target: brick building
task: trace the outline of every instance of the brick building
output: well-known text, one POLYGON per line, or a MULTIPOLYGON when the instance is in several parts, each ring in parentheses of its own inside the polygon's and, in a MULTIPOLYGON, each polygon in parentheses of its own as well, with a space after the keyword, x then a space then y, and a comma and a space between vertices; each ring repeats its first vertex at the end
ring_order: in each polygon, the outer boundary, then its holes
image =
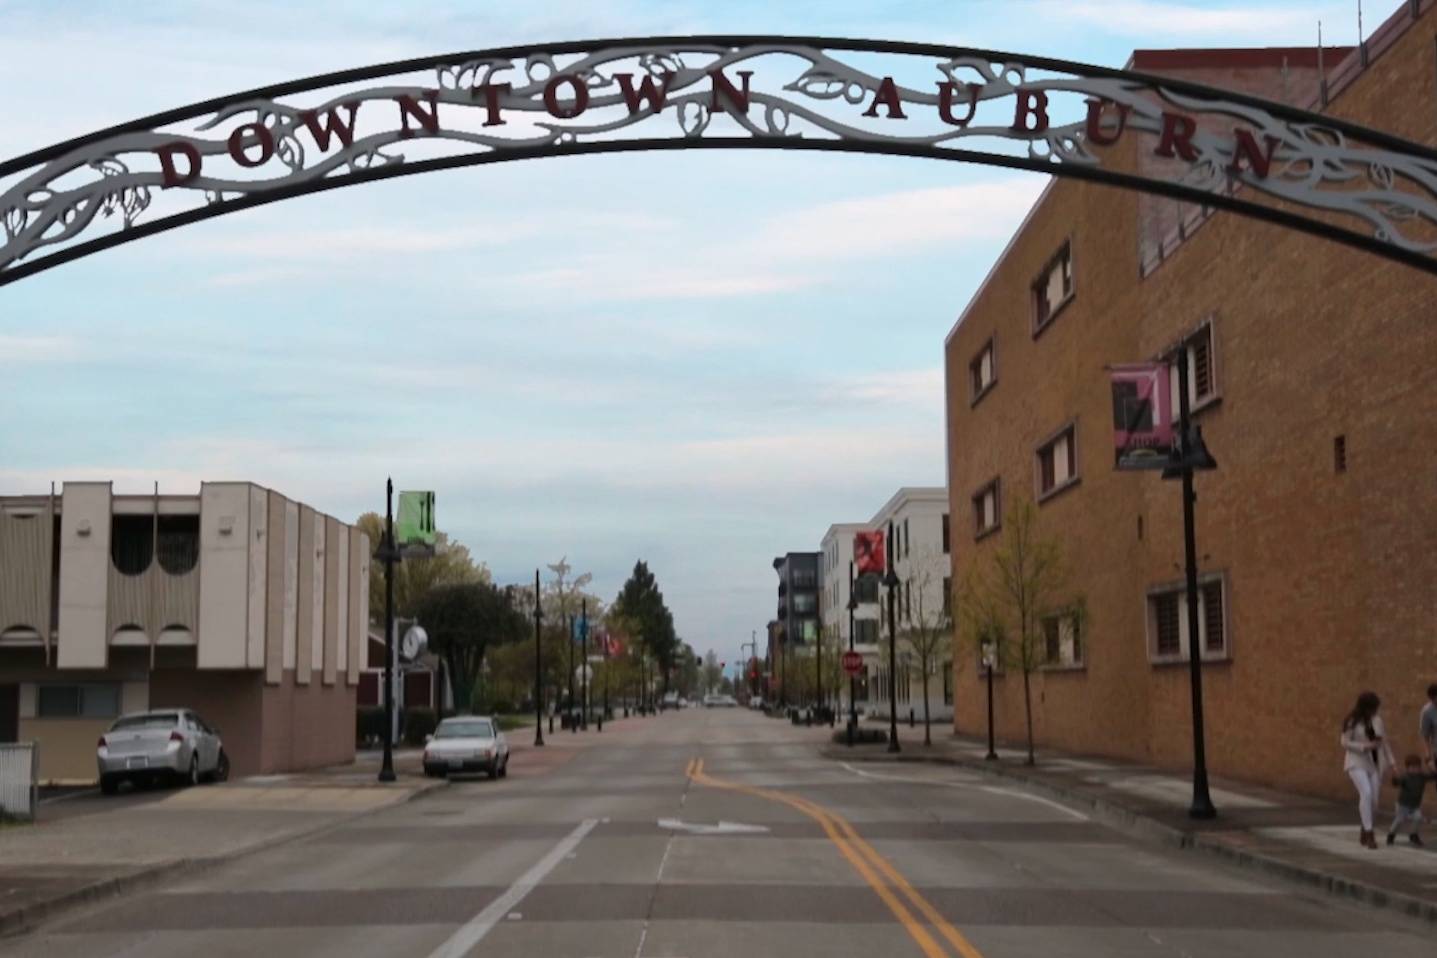
MULTIPOLYGON (((1190 705, 1182 596, 1182 512, 1179 486, 1151 473, 1114 472, 1107 364, 1155 359, 1186 339, 1192 345, 1195 416, 1221 468, 1196 478, 1208 760, 1213 774, 1346 798, 1350 791, 1337 742, 1339 723, 1361 689, 1378 691, 1396 751, 1412 749, 1425 685, 1437 679, 1437 459, 1437 278, 1345 247, 1246 218, 1078 181, 1062 179, 1043 193, 944 343, 954 581, 998 548, 1004 511, 1021 497, 1035 502, 1039 528, 1062 543, 1072 570, 1068 599, 1084 601, 1080 632, 1059 617, 1051 627, 1055 660, 1033 677, 1034 723, 1039 744, 1181 768, 1191 764, 1190 705)), ((1437 146, 1433 4, 1402 4, 1361 50, 1323 50, 1329 114, 1437 146)), ((1136 51, 1131 68, 1245 91, 1309 109, 1323 110, 1316 50, 1136 51)), ((972 638, 960 634, 955 652, 957 730, 975 734, 985 729, 984 693, 972 638)), ((1022 676, 1011 670, 994 681, 998 736, 1015 741, 1024 735, 1022 676)), ((1135 137, 1111 148, 1130 169, 1152 163, 1153 138, 1135 137)))

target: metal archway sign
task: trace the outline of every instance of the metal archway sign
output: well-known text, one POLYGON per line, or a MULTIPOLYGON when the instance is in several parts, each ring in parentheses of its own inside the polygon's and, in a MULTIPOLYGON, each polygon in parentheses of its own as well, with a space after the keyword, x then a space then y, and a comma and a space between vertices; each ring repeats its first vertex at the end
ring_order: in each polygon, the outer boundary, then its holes
POLYGON ((89 134, 0 163, 0 286, 113 246, 204 219, 300 195, 396 176, 525 158, 647 150, 761 148, 869 153, 945 159, 1082 178, 1234 211, 1344 243, 1437 274, 1437 151, 1378 131, 1244 95, 1144 74, 1016 54, 930 45, 800 37, 710 36, 587 41, 450 54, 321 75, 196 104, 89 134), (1150 151, 1160 162, 1135 165, 1136 151, 1150 151))

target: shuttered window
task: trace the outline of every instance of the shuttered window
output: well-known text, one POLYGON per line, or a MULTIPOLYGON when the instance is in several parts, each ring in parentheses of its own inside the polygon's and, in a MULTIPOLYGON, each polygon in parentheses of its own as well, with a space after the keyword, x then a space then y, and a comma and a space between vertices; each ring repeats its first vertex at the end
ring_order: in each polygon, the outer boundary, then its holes
MULTIPOLYGON (((1189 638, 1185 590, 1176 588, 1149 595, 1150 654, 1156 660, 1187 659, 1189 638)), ((1225 602, 1225 579, 1210 575, 1198 588, 1198 621, 1200 649, 1205 658, 1222 658, 1230 655, 1225 602)))
POLYGON ((1159 656, 1176 656, 1181 654, 1181 639, 1178 592, 1170 592, 1153 598, 1156 632, 1155 652, 1159 656))
POLYGON ((1035 336, 1047 326, 1073 295, 1073 279, 1070 243, 1065 243, 1032 284, 1033 314, 1033 332, 1035 336))
POLYGON ((1069 426, 1037 450, 1038 468, 1038 494, 1042 496, 1055 491, 1071 482, 1076 476, 1075 436, 1073 427, 1069 426))

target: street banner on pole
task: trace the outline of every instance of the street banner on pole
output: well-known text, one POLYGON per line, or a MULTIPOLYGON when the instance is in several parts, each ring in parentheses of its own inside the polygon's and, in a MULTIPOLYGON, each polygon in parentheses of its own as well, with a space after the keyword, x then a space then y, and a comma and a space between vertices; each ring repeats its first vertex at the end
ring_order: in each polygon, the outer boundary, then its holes
POLYGON ((436 542, 435 517, 435 493, 431 491, 403 491, 399 493, 398 513, 395 523, 397 544, 401 546, 417 546, 433 548, 436 542))
POLYGON ((587 623, 584 619, 580 618, 572 621, 572 640, 577 643, 582 642, 586 636, 588 629, 587 623))
POLYGON ((886 565, 885 561, 886 551, 885 537, 882 530, 872 530, 855 533, 853 547, 855 566, 858 576, 871 573, 881 575, 885 572, 886 565))
POLYGON ((1121 470, 1163 469, 1167 467, 1174 437, 1168 366, 1164 363, 1145 363, 1110 366, 1115 448, 1115 468, 1121 470))

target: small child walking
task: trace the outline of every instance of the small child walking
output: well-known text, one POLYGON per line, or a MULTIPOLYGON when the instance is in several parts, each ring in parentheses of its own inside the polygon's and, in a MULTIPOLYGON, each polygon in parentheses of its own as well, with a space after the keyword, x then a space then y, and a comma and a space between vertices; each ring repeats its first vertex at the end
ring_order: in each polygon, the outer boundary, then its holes
POLYGON ((1422 822, 1421 805, 1423 795, 1427 781, 1437 781, 1437 773, 1426 773, 1420 756, 1410 753, 1404 760, 1405 774, 1393 774, 1393 784, 1400 788, 1393 821, 1386 838, 1386 845, 1393 845, 1399 828, 1406 824, 1412 826, 1408 841, 1413 845, 1421 848, 1424 844, 1419 833, 1422 822))

